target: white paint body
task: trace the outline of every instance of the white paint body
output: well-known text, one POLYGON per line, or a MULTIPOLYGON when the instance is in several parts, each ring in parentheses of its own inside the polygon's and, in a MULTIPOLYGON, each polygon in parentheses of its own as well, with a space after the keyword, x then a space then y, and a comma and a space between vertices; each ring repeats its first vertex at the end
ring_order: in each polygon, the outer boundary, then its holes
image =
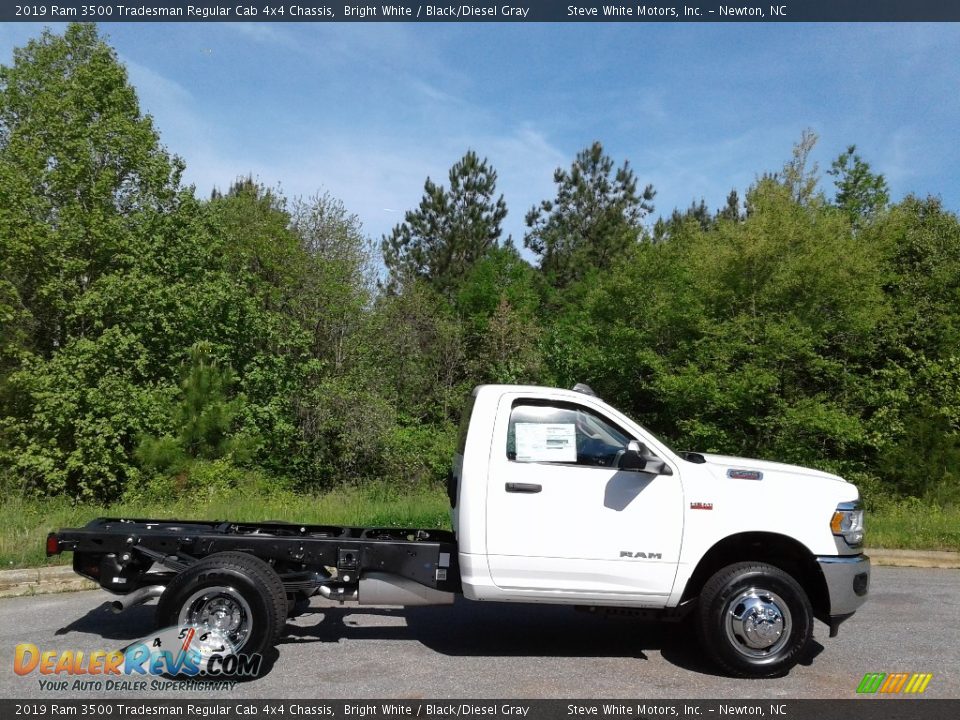
POLYGON ((528 386, 482 386, 475 390, 466 436, 453 463, 458 499, 453 513, 464 596, 474 600, 541 602, 656 608, 676 606, 697 563, 711 547, 727 537, 746 532, 776 533, 796 540, 814 556, 857 554, 832 534, 829 524, 837 504, 858 500, 857 487, 834 475, 811 469, 759 460, 705 455, 706 464, 684 460, 637 423, 596 397, 568 390, 528 386), (620 427, 666 463, 671 475, 545 462, 519 462, 509 459, 506 450, 511 410, 519 400, 580 407, 620 427), (540 485, 541 491, 529 494, 506 491, 507 482, 540 485), (734 479, 726 474, 729 469, 762 472, 762 480, 734 479))

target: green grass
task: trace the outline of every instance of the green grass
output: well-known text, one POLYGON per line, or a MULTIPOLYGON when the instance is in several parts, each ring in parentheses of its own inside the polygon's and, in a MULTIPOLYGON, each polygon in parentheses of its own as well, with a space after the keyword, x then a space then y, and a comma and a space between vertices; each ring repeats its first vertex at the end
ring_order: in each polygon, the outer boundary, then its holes
MULTIPOLYGON (((120 503, 108 506, 74 505, 64 498, 36 499, 9 498, 0 508, 0 568, 8 569, 70 563, 70 553, 48 559, 43 551, 46 532, 66 527, 80 527, 93 518, 104 516, 167 518, 207 520, 222 519, 242 521, 282 520, 315 524, 441 528, 449 527, 449 508, 444 491, 439 488, 400 490, 375 485, 340 489, 318 495, 232 493, 199 500, 195 497, 168 503, 120 503)), ((880 548, 925 549, 960 551, 960 507, 938 508, 910 498, 899 501, 888 501, 867 514, 867 546, 880 548)))
POLYGON ((924 503, 914 497, 899 501, 886 503, 866 515, 866 543, 868 547, 896 549, 941 550, 960 551, 960 507, 954 505, 944 508, 924 503))
POLYGON ((97 517, 145 517, 161 519, 262 521, 279 520, 317 524, 438 528, 449 528, 449 506, 444 490, 437 488, 411 489, 402 492, 375 485, 356 488, 345 488, 318 495, 282 493, 265 496, 238 493, 201 500, 194 498, 166 503, 117 504, 102 506, 88 504, 74 505, 64 498, 32 499, 10 498, 0 506, 0 569, 8 569, 70 563, 72 555, 68 553, 48 559, 45 555, 44 544, 47 532, 67 527, 79 527, 97 517))

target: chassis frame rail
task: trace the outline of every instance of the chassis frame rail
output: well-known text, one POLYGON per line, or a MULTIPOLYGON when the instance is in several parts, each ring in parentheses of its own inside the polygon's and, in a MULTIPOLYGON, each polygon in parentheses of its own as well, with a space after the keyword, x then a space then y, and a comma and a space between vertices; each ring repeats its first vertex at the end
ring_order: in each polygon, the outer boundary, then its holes
POLYGON ((452 532, 432 529, 368 528, 271 522, 251 523, 112 518, 97 518, 82 528, 66 529, 47 535, 47 556, 72 551, 74 572, 93 580, 112 593, 126 594, 146 585, 166 584, 177 572, 214 553, 228 551, 248 552, 273 565, 289 592, 306 592, 326 584, 354 585, 365 572, 391 573, 440 591, 458 593, 461 589, 456 540, 452 532), (147 572, 157 564, 173 572, 147 572))

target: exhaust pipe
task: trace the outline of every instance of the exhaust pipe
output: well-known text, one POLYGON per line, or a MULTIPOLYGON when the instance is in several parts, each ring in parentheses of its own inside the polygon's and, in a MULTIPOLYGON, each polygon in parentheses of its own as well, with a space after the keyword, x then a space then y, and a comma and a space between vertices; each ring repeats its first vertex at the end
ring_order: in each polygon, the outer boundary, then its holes
POLYGON ((354 601, 358 599, 358 593, 356 589, 348 591, 343 587, 332 587, 328 585, 321 585, 318 589, 320 595, 327 599, 334 600, 342 603, 346 601, 354 601))
POLYGON ((115 613, 119 613, 130 608, 144 603, 149 600, 160 596, 166 588, 160 585, 153 585, 140 588, 111 602, 111 608, 115 613))

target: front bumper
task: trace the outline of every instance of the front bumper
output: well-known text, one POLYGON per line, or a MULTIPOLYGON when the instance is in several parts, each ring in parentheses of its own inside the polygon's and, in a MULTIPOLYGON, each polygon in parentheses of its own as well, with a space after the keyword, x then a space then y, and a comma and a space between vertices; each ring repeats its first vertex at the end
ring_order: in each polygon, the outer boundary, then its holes
POLYGON ((854 556, 819 556, 817 560, 825 579, 829 597, 830 636, 834 637, 841 622, 849 617, 866 601, 869 589, 870 571, 870 561, 868 556, 862 554, 854 556))

